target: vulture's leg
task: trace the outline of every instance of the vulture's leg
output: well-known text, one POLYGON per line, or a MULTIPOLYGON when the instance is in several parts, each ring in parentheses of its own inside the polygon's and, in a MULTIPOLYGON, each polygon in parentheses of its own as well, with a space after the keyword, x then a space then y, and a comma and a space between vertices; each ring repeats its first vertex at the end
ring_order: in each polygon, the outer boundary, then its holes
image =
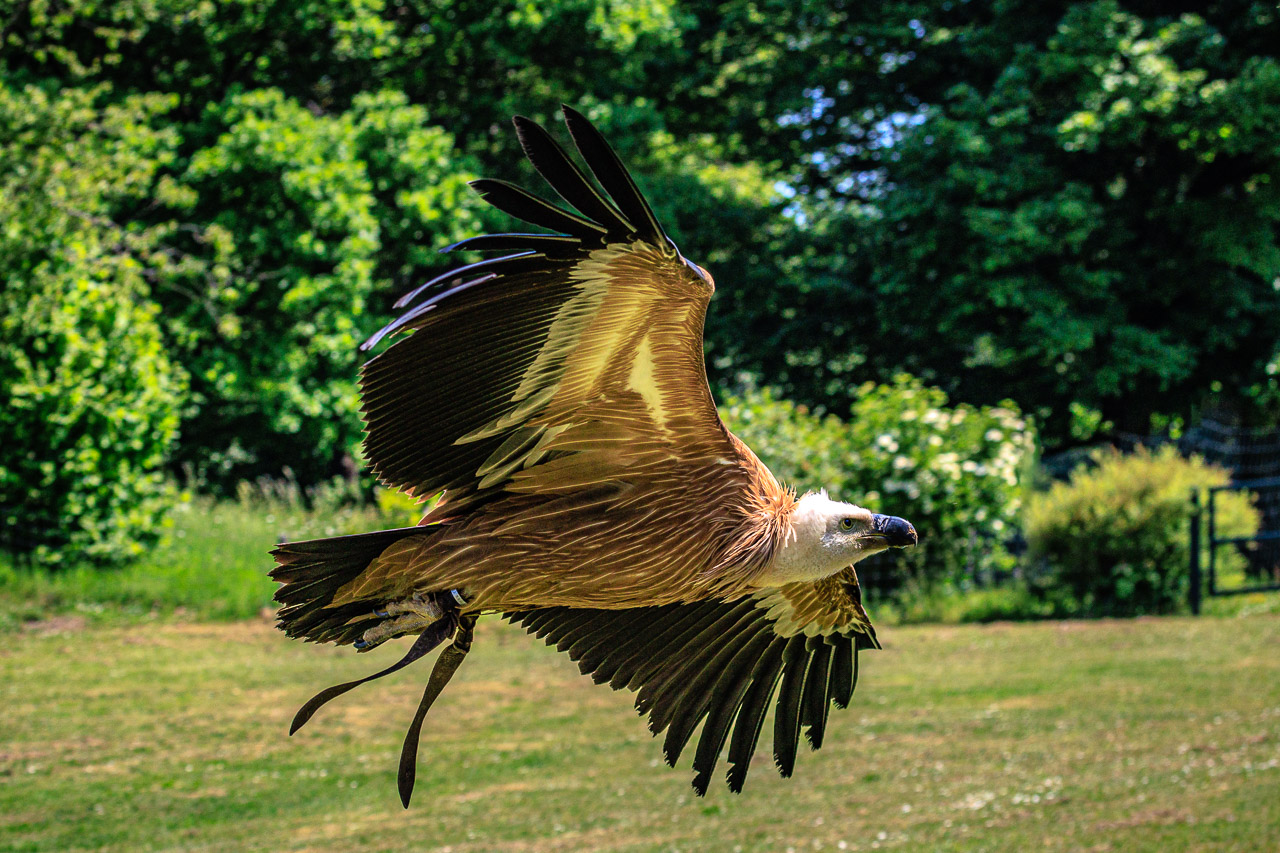
POLYGON ((460 618, 454 613, 449 613, 446 618, 439 620, 417 638, 406 654, 396 663, 370 676, 330 687, 316 695, 299 709, 291 725, 289 733, 291 736, 306 723, 320 707, 337 697, 367 682, 381 678, 400 670, 424 656, 446 640, 460 623, 460 618))
MULTIPOLYGON (((432 651, 452 635, 454 640, 437 661, 428 686, 429 693, 444 671, 448 670, 436 689, 437 695, 461 660, 460 655, 455 663, 445 664, 460 648, 463 657, 470 648, 472 632, 477 615, 459 615, 458 608, 466 603, 464 595, 456 589, 450 592, 424 598, 416 595, 412 600, 419 605, 434 598, 435 617, 427 621, 413 644, 403 657, 394 664, 370 676, 330 687, 320 692, 299 709, 291 725, 290 735, 294 734, 326 703, 361 685, 393 673, 409 665, 432 651)), ((415 610, 392 621, 398 622, 406 617, 421 618, 415 610)), ((425 695, 423 701, 427 709, 434 698, 432 694, 430 702, 425 695)), ((425 708, 420 708, 420 715, 425 716, 425 708)), ((356 647, 361 650, 365 649, 357 642, 356 647)), ((420 717, 415 725, 422 724, 420 717)), ((416 734, 414 740, 416 751, 416 734)))
POLYGON ((416 777, 416 764, 420 732, 425 717, 433 704, 450 680, 471 648, 474 628, 478 617, 475 613, 459 616, 457 629, 452 643, 438 657, 404 741, 398 775, 398 786, 403 805, 408 808, 416 777))

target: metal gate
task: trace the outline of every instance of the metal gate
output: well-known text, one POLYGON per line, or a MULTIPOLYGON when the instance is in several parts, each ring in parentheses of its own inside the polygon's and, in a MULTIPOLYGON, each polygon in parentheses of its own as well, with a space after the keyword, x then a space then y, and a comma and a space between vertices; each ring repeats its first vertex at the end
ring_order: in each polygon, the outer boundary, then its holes
POLYGON ((1190 589, 1189 593, 1192 612, 1199 615, 1203 595, 1220 596, 1280 590, 1280 525, 1275 525, 1275 513, 1262 512, 1262 527, 1252 536, 1222 536, 1218 534, 1217 496, 1224 491, 1245 491, 1254 493, 1259 507, 1272 507, 1280 502, 1280 476, 1252 480, 1235 481, 1227 485, 1209 488, 1207 492, 1207 512, 1203 511, 1199 490, 1192 493, 1190 589), (1246 560, 1245 583, 1223 587, 1220 583, 1218 553, 1225 548, 1235 548, 1246 560), (1207 515, 1207 536, 1202 540, 1203 515, 1207 515), (1202 568, 1202 559, 1208 564, 1202 568))

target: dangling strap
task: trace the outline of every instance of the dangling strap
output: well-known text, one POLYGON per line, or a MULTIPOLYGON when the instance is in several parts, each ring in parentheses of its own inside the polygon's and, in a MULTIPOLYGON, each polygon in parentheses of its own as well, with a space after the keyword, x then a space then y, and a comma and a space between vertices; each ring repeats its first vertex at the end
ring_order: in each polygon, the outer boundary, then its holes
POLYGON ((399 793, 404 807, 408 809, 416 777, 416 765, 421 725, 432 705, 449 682, 471 648, 474 628, 478 617, 474 613, 459 617, 457 633, 452 644, 439 655, 431 674, 414 718, 404 739, 398 774, 399 793))
POLYGON ((459 622, 455 613, 448 613, 421 633, 405 655, 398 662, 375 674, 361 679, 337 685, 323 690, 302 706, 293 719, 289 732, 292 736, 298 730, 325 704, 337 697, 363 684, 393 673, 407 666, 429 653, 452 634, 459 622))

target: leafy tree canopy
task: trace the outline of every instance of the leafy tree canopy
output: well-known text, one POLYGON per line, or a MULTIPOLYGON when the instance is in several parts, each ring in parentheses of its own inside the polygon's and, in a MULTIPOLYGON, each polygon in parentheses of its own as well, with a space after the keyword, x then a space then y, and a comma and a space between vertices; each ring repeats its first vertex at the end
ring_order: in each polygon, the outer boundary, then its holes
POLYGON ((11 86, 84 98, 101 115, 139 98, 160 100, 136 121, 165 144, 135 149, 148 163, 122 198, 94 214, 123 234, 148 234, 140 278, 170 356, 190 372, 179 457, 226 478, 293 467, 305 481, 333 472, 360 440, 351 380, 358 341, 377 326, 394 296, 442 266, 433 249, 482 227, 505 227, 465 193, 461 179, 478 173, 528 180, 505 122, 515 112, 549 122, 562 99, 586 111, 621 149, 683 250, 712 269, 720 286, 707 334, 713 381, 730 385, 746 370, 802 401, 844 414, 861 384, 910 371, 964 403, 991 404, 1010 397, 1042 423, 1046 441, 1068 443, 1104 426, 1143 431, 1160 415, 1188 415, 1210 391, 1267 400, 1280 326, 1276 126, 1280 126, 1280 67, 1273 55, 1279 23, 1273 4, 1238 0, 1193 4, 1137 2, 843 3, 690 0, 440 3, 429 0, 218 0, 32 0, 0 13, 0 69, 11 86))
POLYGON ((1280 333, 1280 150, 1274 130, 1280 120, 1280 15, 1271 3, 1006 2, 995 3, 783 4, 725 3, 703 8, 694 39, 696 86, 673 87, 673 115, 685 110, 750 158, 779 165, 803 229, 788 236, 783 290, 746 301, 775 309, 784 321, 772 334, 720 335, 735 365, 749 365, 803 399, 833 401, 849 395, 854 379, 908 369, 972 402, 994 402, 1007 395, 1041 418, 1050 442, 1083 438, 1095 423, 1144 433, 1161 414, 1186 415, 1214 389, 1236 396, 1261 382, 1280 333))

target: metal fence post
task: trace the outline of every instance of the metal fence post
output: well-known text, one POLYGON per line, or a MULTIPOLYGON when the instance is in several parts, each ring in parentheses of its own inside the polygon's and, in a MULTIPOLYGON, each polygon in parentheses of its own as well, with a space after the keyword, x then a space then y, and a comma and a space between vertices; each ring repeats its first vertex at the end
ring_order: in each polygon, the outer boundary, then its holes
POLYGON ((1189 601, 1192 614, 1198 616, 1201 611, 1202 589, 1201 566, 1201 507, 1199 489, 1193 489, 1191 493, 1191 501, 1192 511, 1190 517, 1190 562, 1189 601))

